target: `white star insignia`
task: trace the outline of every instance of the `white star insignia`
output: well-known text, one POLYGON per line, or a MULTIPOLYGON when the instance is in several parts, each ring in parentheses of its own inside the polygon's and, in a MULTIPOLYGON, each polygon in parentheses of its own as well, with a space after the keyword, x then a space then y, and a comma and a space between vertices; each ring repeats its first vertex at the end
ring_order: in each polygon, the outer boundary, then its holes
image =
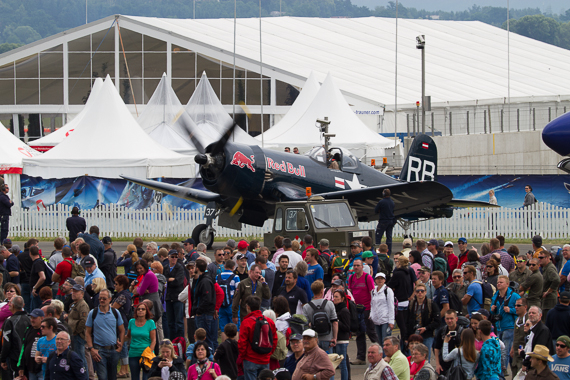
POLYGON ((356 174, 353 174, 353 179, 350 181, 345 179, 345 183, 351 188, 349 189, 358 189, 367 188, 367 186, 360 183, 356 174))

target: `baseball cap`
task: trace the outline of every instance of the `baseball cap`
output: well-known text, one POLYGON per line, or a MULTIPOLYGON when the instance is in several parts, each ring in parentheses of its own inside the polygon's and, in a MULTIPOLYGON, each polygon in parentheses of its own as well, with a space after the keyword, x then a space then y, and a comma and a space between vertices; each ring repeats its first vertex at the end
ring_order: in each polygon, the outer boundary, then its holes
POLYGON ((76 285, 73 285, 72 289, 78 291, 84 291, 84 287, 78 284, 74 284, 76 285))
POLYGON ((556 339, 557 343, 558 341, 562 342, 568 347, 570 347, 570 337, 567 336, 567 335, 563 335, 556 339))
POLYGON ((458 239, 458 243, 460 242, 467 243, 467 239, 464 237, 462 237, 458 239))
POLYGON ((289 339, 292 340, 302 340, 302 335, 298 333, 295 333, 291 335, 289 339))
POLYGON ((226 245, 232 248, 235 248, 236 247, 236 243, 234 239, 228 239, 228 242, 227 240, 226 245))
POLYGON ((365 258, 363 259, 374 257, 373 253, 371 251, 367 251, 362 254, 362 258, 365 258))
POLYGON ((356 240, 352 242, 351 242, 350 246, 352 247, 353 246, 361 247, 361 241, 357 240, 356 240))
POLYGON ((108 244, 112 243, 112 239, 108 236, 106 236, 102 239, 102 243, 104 244, 108 244))
POLYGON ((403 247, 406 248, 411 248, 412 246, 412 240, 409 238, 407 238, 403 240, 403 247))
POLYGON ((241 250, 245 249, 249 247, 249 244, 244 240, 240 240, 237 245, 237 249, 240 250, 241 250))
POLYGON ((539 247, 542 246, 542 237, 540 235, 536 235, 532 238, 532 242, 534 245, 539 247))
POLYGON ((317 335, 317 333, 312 329, 308 329, 304 331, 303 332, 302 334, 304 338, 306 336, 311 337, 316 337, 317 335))
POLYGON ((425 266, 423 266, 417 271, 424 272, 430 272, 431 274, 431 269, 425 266))
POLYGON ((332 285, 339 286, 343 285, 343 281, 339 279, 337 279, 333 281, 332 284, 332 285))
POLYGON ((14 254, 20 253, 21 251, 20 247, 18 246, 20 245, 15 244, 8 250, 14 254))
POLYGON ((435 245, 436 249, 439 245, 438 244, 438 241, 436 239, 432 239, 426 244, 431 245, 435 245))
POLYGON ((196 265, 196 261, 188 261, 186 264, 186 268, 190 267, 194 267, 196 265))
POLYGON ((195 241, 191 238, 189 238, 183 241, 181 241, 182 243, 186 243, 190 244, 195 245, 195 241))
POLYGON ((436 240, 438 241, 438 247, 444 247, 444 241, 441 239, 436 240))
POLYGON ((291 380, 291 373, 285 368, 279 368, 275 370, 274 371, 275 379, 278 380, 291 380))
POLYGON ((237 254, 236 256, 236 260, 246 259, 247 258, 245 254, 237 254))
POLYGON ((453 242, 449 241, 446 241, 444 245, 445 247, 449 246, 453 247, 454 246, 453 242))
POLYGON ((64 281, 66 282, 72 285, 72 286, 75 285, 76 285, 76 283, 74 279, 70 277, 69 277, 64 281))
POLYGON ((486 317, 486 318, 490 318, 490 313, 486 309, 482 308, 476 311, 471 314, 480 314, 486 317))
POLYGON ((30 313, 30 317, 44 317, 45 315, 43 311, 44 310, 39 309, 35 309, 30 313))
POLYGON ((169 256, 173 256, 174 255, 178 256, 178 251, 173 249, 169 251, 168 254, 169 256))
MULTIPOLYGON (((560 293, 560 300, 566 301, 570 301, 570 293, 569 291, 565 291, 560 293)), ((569 346, 570 348, 570 345, 569 346)))
POLYGON ((386 279, 386 275, 382 272, 378 272, 375 277, 375 279, 381 277, 385 279, 386 279))
POLYGON ((87 256, 83 261, 83 265, 86 267, 91 267, 89 266, 95 265, 95 259, 93 257, 89 256, 87 256))
POLYGON ((6 240, 5 238, 2 242, 2 245, 7 244, 12 244, 12 243, 11 239, 6 238, 6 240))
POLYGON ((319 241, 319 245, 325 246, 329 246, 330 244, 329 240, 328 239, 324 239, 324 238, 319 241))

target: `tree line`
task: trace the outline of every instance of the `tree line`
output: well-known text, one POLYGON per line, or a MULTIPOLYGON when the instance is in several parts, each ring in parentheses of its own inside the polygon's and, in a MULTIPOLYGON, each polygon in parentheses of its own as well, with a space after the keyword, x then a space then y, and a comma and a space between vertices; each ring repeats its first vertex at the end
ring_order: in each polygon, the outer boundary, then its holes
MULTIPOLYGON (((479 21, 506 29, 507 11, 506 7, 479 6, 475 5, 462 12, 428 11, 409 8, 400 3, 397 10, 395 2, 389 1, 386 6, 379 6, 374 9, 352 4, 350 0, 261 0, 261 12, 262 18, 281 15, 299 17, 366 17, 370 16, 387 17, 397 17, 412 19, 431 19, 465 21, 479 21)), ((85 24, 86 18, 85 2, 74 0, 0 0, 0 53, 2 53, 71 28, 85 24)), ((88 22, 93 21, 115 14, 168 18, 232 18, 234 14, 234 0, 203 0, 199 1, 177 0, 87 0, 88 22)), ((510 9, 510 31, 563 48, 570 49, 570 9, 561 15, 543 14, 538 8, 510 9)), ((259 17, 259 0, 240 0, 236 2, 237 17, 259 17)))

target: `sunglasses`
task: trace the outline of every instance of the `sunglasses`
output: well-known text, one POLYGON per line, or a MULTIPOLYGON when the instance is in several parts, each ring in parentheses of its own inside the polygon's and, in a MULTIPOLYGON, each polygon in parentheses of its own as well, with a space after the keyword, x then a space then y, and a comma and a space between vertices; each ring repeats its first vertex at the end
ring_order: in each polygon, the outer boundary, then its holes
POLYGON ((495 268, 493 266, 489 265, 487 265, 486 268, 495 268))
POLYGON ((464 276, 465 275, 469 274, 469 272, 463 272, 464 276))
POLYGON ((458 275, 457 276, 453 276, 453 279, 459 279, 463 277, 458 275))
POLYGON ((558 344, 557 342, 556 347, 567 348, 567 346, 563 344, 558 344))
POLYGON ((529 264, 530 267, 536 266, 539 264, 529 264))
POLYGON ((527 261, 525 260, 517 260, 518 263, 525 262, 527 261))
POLYGON ((539 256, 539 257, 537 258, 541 260, 545 258, 545 256, 539 256))
POLYGON ((414 292, 418 293, 424 293, 427 291, 425 290, 419 289, 414 292))
POLYGON ((225 254, 218 254, 217 256, 221 257, 225 256, 225 254))
POLYGON ((43 325, 41 325, 40 328, 43 329, 47 329, 47 326, 43 325))
POLYGON ((513 306, 518 307, 523 307, 523 305, 521 304, 516 304, 513 306))

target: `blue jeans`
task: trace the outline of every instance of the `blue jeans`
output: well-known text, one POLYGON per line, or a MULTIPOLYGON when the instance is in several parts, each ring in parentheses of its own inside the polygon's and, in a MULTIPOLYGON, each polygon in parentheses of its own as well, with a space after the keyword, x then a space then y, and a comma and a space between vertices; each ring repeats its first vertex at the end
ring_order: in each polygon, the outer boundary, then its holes
MULTIPOLYGON (((376 334, 377 334, 379 341, 380 344, 383 344, 385 338, 391 336, 391 330, 389 334, 388 332, 389 324, 388 323, 380 325, 375 325, 376 334)), ((385 354, 383 354, 383 357, 385 357, 385 354)))
POLYGON ((177 301, 166 301, 166 311, 168 323, 168 331, 170 335, 170 339, 171 341, 177 337, 184 337, 184 321, 185 317, 184 308, 184 303, 177 301))
POLYGON ((72 351, 78 354, 82 360, 83 361, 85 370, 87 371, 88 367, 87 362, 85 356, 85 349, 86 341, 78 335, 73 335, 72 338, 72 351))
POLYGON ((148 380, 150 373, 151 372, 145 372, 141 367, 139 363, 140 357, 129 357, 130 379, 133 380, 140 380, 140 374, 142 371, 143 380, 148 380))
POLYGON ((33 310, 41 307, 42 303, 42 301, 40 297, 38 296, 33 296, 32 294, 31 299, 31 310, 33 310))
POLYGON ((269 369, 269 364, 261 365, 263 364, 258 364, 244 360, 243 361, 244 380, 256 380, 258 376, 260 371, 264 369, 269 369))
POLYGON ((391 255, 393 230, 394 224, 390 223, 379 222, 376 229, 375 236, 376 243, 377 245, 381 244, 382 236, 383 238, 384 232, 386 235, 386 243, 388 246, 388 255, 391 255))
POLYGON ((41 371, 35 374, 33 373, 29 373, 28 376, 28 380, 42 380, 44 379, 44 375, 43 371, 41 371))
MULTIPOLYGON (((225 325, 229 323, 233 323, 232 312, 232 305, 225 307, 220 307, 219 312, 219 327, 222 332, 224 331, 225 325)), ((237 325, 237 326, 239 330, 239 321, 237 325)))
POLYGON ((120 353, 115 350, 99 349, 98 352, 101 359, 98 363, 94 359, 93 362, 94 369, 97 374, 98 380, 113 380, 117 378, 117 367, 119 359, 120 353))
POLYGON ((207 334, 206 339, 207 345, 215 351, 218 346, 217 333, 218 335, 218 325, 219 319, 215 319, 213 315, 209 315, 203 314, 205 315, 196 316, 195 319, 196 329, 201 328, 205 329, 207 334))
POLYGON ((33 309, 31 309, 31 288, 29 284, 30 283, 21 283, 21 296, 23 297, 25 305, 24 306, 25 311, 29 314, 33 309))
POLYGON ((343 359, 339 365, 339 367, 341 374, 341 380, 348 380, 348 369, 347 365, 348 361, 348 356, 347 352, 348 344, 339 344, 337 343, 334 349, 335 353, 339 355, 343 355, 343 359))
MULTIPOLYGON (((503 341, 507 355, 504 358, 502 355, 502 368, 508 368, 508 366, 510 359, 510 351, 514 341, 514 329, 509 329, 499 332, 498 335, 499 339, 503 341)), ((513 374, 513 376, 515 375, 517 374, 513 374)))
POLYGON ((431 359, 431 356, 433 343, 434 339, 433 337, 428 337, 430 338, 424 338, 423 344, 428 348, 428 363, 431 359))
POLYGON ((328 354, 330 354, 332 351, 330 345, 330 341, 320 340, 318 342, 318 346, 322 349, 328 354))

